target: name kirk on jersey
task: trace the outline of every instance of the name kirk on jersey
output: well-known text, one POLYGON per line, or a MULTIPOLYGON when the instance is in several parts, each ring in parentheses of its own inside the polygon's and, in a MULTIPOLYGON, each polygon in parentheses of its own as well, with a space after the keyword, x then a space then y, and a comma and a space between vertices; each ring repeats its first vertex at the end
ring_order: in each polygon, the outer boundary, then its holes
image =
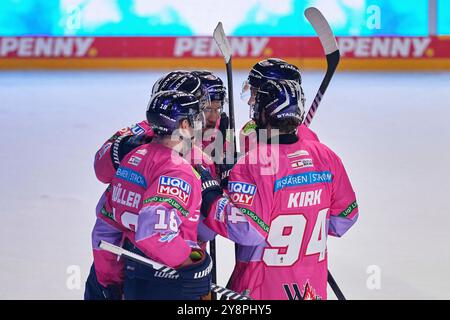
POLYGON ((321 203, 321 197, 322 189, 318 189, 320 190, 302 192, 290 193, 288 203, 288 208, 295 208, 313 206, 317 205, 321 203))

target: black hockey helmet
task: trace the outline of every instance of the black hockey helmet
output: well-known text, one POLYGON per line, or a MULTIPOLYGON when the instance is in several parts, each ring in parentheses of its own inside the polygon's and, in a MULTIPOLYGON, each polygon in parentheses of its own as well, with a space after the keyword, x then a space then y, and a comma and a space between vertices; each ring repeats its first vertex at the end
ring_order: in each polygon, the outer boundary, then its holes
POLYGON ((171 90, 169 91, 161 91, 154 94, 149 102, 146 113, 147 120, 151 126, 156 135, 169 135, 179 128, 180 120, 187 119, 192 127, 194 126, 194 122, 198 117, 200 113, 200 107, 198 99, 192 94, 180 91, 171 90))
POLYGON ((222 105, 226 100, 226 88, 222 80, 212 72, 208 70, 197 70, 190 73, 200 78, 202 84, 207 91, 209 95, 210 101, 222 101, 222 105))
POLYGON ((209 105, 210 99, 207 91, 202 85, 200 78, 190 73, 181 73, 173 72, 173 74, 167 77, 160 85, 158 91, 166 91, 173 90, 180 91, 192 94, 198 99, 200 104, 200 108, 202 109, 209 105))
POLYGON ((294 119, 300 123, 302 122, 305 111, 304 104, 305 102, 303 90, 301 86, 297 81, 289 80, 268 80, 260 87, 256 94, 256 101, 254 107, 254 115, 253 119, 260 128, 266 127, 268 122, 273 125, 280 122, 281 120, 294 119), (265 118, 263 119, 262 114, 264 110, 265 118))
POLYGON ((281 59, 273 58, 269 58, 259 62, 255 64, 251 70, 247 79, 243 82, 241 97, 247 100, 251 93, 251 89, 252 87, 256 89, 260 88, 262 84, 269 80, 290 80, 295 81, 301 85, 302 81, 300 70, 296 66, 289 63, 281 59))
POLYGON ((152 88, 152 95, 158 92, 164 90, 161 90, 161 87, 166 87, 168 83, 171 83, 179 77, 184 74, 188 74, 189 72, 190 71, 182 70, 175 70, 161 76, 154 84, 152 88))

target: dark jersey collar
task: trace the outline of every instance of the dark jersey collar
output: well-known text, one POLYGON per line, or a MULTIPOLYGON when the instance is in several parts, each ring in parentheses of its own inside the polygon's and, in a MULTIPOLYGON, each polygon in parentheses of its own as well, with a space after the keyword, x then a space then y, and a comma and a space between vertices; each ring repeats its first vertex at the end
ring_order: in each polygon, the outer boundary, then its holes
MULTIPOLYGON (((292 134, 282 134, 273 138, 278 138, 278 143, 281 144, 292 144, 298 142, 299 140, 298 136, 294 133, 290 133, 292 134)), ((267 144, 271 144, 272 142, 270 137, 267 142, 267 144)))

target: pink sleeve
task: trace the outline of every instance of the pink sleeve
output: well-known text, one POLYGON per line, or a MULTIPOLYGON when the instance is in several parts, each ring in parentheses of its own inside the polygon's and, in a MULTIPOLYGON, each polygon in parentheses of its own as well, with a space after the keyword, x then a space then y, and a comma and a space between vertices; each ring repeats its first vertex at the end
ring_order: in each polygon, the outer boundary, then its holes
POLYGON ((333 177, 330 213, 329 230, 328 235, 340 237, 348 231, 358 219, 358 207, 355 194, 352 187, 349 179, 341 160, 338 156, 334 155, 333 159, 331 160, 334 168, 333 177))
POLYGON ((97 219, 92 232, 92 244, 95 269, 99 283, 106 287, 110 284, 122 284, 124 275, 123 266, 123 261, 118 259, 117 255, 101 249, 99 246, 101 239, 115 245, 120 246, 122 241, 123 233, 121 229, 113 219, 107 217, 112 215, 107 213, 103 206, 106 200, 105 192, 99 201, 96 211, 97 219))
POLYGON ((96 152, 94 162, 94 169, 96 176, 98 180, 104 183, 110 183, 115 175, 117 166, 114 166, 113 155, 114 149, 114 145, 122 138, 126 136, 134 135, 145 134, 149 136, 153 136, 153 132, 147 121, 143 121, 132 126, 124 128, 118 131, 102 145, 102 147, 96 152))
POLYGON ((123 263, 122 259, 118 259, 117 255, 101 249, 100 250, 99 244, 101 239, 115 245, 120 246, 122 239, 122 232, 103 220, 104 219, 98 217, 92 233, 92 240, 94 263, 96 273, 99 283, 106 287, 111 284, 122 284, 124 277, 123 263))
POLYGON ((96 176, 98 180, 104 183, 110 183, 116 171, 113 165, 111 155, 111 148, 114 141, 112 138, 117 137, 114 135, 111 139, 107 140, 97 152, 96 151, 94 162, 94 169, 96 176))
POLYGON ((208 216, 205 220, 205 224, 214 231, 231 240, 242 245, 253 246, 260 244, 264 241, 269 228, 263 219, 259 214, 262 212, 263 203, 262 194, 258 189, 257 185, 248 171, 246 167, 238 162, 231 172, 229 180, 229 196, 224 196, 217 199, 210 209, 208 216))
POLYGON ((193 175, 193 170, 189 169, 191 174, 185 170, 173 171, 166 175, 161 175, 157 182, 153 183, 144 194, 144 205, 139 214, 135 239, 138 248, 151 257, 171 267, 176 267, 182 264, 189 256, 191 252, 191 248, 197 246, 196 242, 197 238, 197 225, 200 214, 201 190, 200 180, 193 175))

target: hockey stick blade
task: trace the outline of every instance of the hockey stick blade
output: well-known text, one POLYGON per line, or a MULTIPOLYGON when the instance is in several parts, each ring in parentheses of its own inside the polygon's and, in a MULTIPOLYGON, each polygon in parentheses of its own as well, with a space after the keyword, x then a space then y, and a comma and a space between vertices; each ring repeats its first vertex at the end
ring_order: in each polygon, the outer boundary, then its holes
MULTIPOLYGON (((227 36, 225 34, 222 23, 219 22, 213 33, 213 37, 217 45, 218 46, 225 61, 226 67, 227 78, 228 88, 228 100, 229 110, 230 124, 230 128, 234 131, 235 127, 234 106, 233 91, 232 68, 232 58, 231 47, 228 40, 227 36)), ((234 146, 236 146, 235 137, 233 137, 234 141, 234 146)))
POLYGON ((122 247, 116 246, 105 241, 101 240, 99 247, 104 250, 108 251, 115 254, 119 256, 123 255, 133 260, 144 264, 157 270, 174 276, 177 272, 176 270, 144 257, 124 249, 122 247))
MULTIPOLYGON (((119 256, 124 256, 132 260, 143 264, 149 266, 158 271, 177 277, 179 276, 177 270, 159 263, 148 258, 134 253, 112 244, 105 241, 101 240, 99 247, 104 250, 110 252, 119 256)), ((226 288, 217 285, 212 283, 211 287, 211 291, 226 296, 230 299, 235 300, 252 300, 250 297, 243 295, 226 288)))
POLYGON ((225 60, 226 65, 230 62, 232 56, 231 52, 231 48, 227 38, 224 31, 223 26, 221 22, 219 22, 215 29, 213 33, 213 37, 223 56, 225 60))
POLYGON ((339 49, 334 35, 329 24, 326 19, 323 15, 318 9, 314 7, 310 7, 305 10, 305 15, 307 19, 310 23, 316 32, 320 40, 326 55, 330 54, 339 49))
POLYGON ((316 32, 318 36, 325 53, 327 61, 327 71, 318 91, 304 120, 304 125, 309 126, 315 114, 329 84, 339 63, 340 55, 338 44, 329 24, 321 12, 317 8, 311 7, 305 10, 305 16, 316 32))

